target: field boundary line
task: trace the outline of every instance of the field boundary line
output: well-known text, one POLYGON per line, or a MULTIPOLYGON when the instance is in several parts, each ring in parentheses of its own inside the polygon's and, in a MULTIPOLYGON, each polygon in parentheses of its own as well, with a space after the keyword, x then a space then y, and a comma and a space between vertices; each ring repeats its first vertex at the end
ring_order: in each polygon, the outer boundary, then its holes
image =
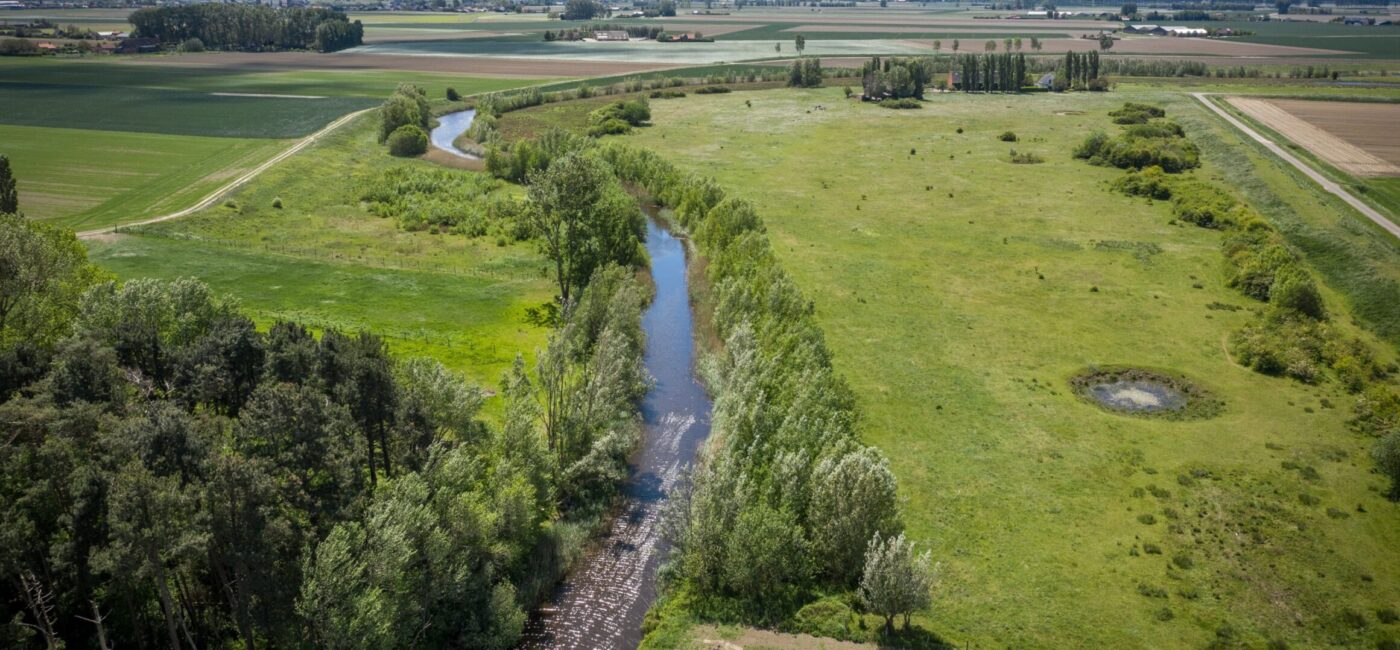
POLYGON ((83 231, 76 234, 79 239, 88 239, 116 232, 120 228, 143 226, 184 217, 209 207, 230 192, 245 184, 280 162, 299 152, 350 121, 360 116, 376 109, 372 107, 353 112, 340 117, 313 133, 294 143, 289 147, 276 155, 215 190, 193 205, 171 213, 131 223, 115 224, 98 229, 83 231))
POLYGON ((1337 183, 1327 178, 1320 172, 1290 153, 1273 141, 1263 136, 1231 114, 1211 101, 1207 98, 1215 93, 1206 93, 1194 92, 1190 94, 1211 111, 1251 139, 1259 143, 1276 156, 1294 167, 1318 184, 1326 191, 1340 198, 1346 203, 1398 239, 1400 239, 1400 226, 1390 220, 1377 210, 1359 199, 1337 183))

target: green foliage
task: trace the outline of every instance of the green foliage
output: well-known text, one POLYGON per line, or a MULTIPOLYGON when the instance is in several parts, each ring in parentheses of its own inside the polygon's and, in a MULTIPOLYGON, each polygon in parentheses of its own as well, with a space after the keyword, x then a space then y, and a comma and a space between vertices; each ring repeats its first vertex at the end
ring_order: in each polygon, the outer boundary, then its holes
POLYGON ((1010 162, 1014 164, 1036 164, 1043 163, 1044 159, 1040 156, 1032 152, 1019 151, 1012 149, 1009 155, 1010 162))
POLYGON ((589 20, 597 17, 606 15, 608 10, 606 7, 595 0, 567 0, 562 17, 565 20, 589 20))
POLYGON ((521 224, 519 214, 522 207, 513 199, 495 194, 504 184, 489 176, 442 168, 426 168, 414 166, 395 166, 367 180, 359 193, 359 200, 366 202, 371 213, 381 217, 394 219, 403 230, 420 230, 435 226, 448 228, 468 236, 501 235, 517 239, 527 239, 528 233, 521 224))
POLYGON ((384 142, 401 127, 408 125, 416 126, 425 133, 429 128, 429 121, 431 117, 431 111, 428 100, 421 88, 410 84, 400 84, 393 94, 384 102, 379 111, 380 118, 379 141, 384 142))
POLYGON ((359 22, 351 23, 343 12, 324 8, 279 8, 266 5, 242 5, 210 3, 145 8, 132 12, 127 19, 133 26, 135 35, 157 39, 164 43, 181 43, 195 38, 210 48, 252 51, 283 49, 316 49, 320 51, 332 51, 362 44, 363 29, 359 22))
POLYGON ((1164 200, 1172 197, 1171 184, 1167 175, 1160 166, 1149 166, 1139 170, 1133 170, 1113 181, 1113 188, 1131 196, 1139 196, 1159 200, 1164 200))
POLYGON ((202 40, 196 37, 192 37, 181 42, 176 48, 178 52, 185 53, 193 53, 205 51, 205 46, 202 40))
POLYGON ((1190 181, 1179 184, 1175 189, 1172 208, 1173 214, 1177 219, 1203 227, 1216 228, 1225 227, 1231 220, 1228 215, 1240 204, 1234 197, 1214 184, 1197 181, 1190 181))
POLYGON ((1109 112, 1115 124, 1146 124, 1150 119, 1166 117, 1164 109, 1153 105, 1131 102, 1126 102, 1122 108, 1109 112))
POLYGON ((802 57, 793 61, 789 68, 787 85, 791 87, 821 87, 823 80, 820 58, 802 57))
POLYGON ((903 534, 882 540, 877 532, 869 542, 860 585, 861 599, 870 611, 884 618, 886 631, 893 632, 894 617, 902 614, 907 629, 911 613, 929 608, 932 602, 933 570, 930 564, 930 552, 926 551, 921 555, 916 555, 913 544, 905 541, 903 534))
POLYGON ((916 99, 908 98, 902 98, 900 99, 886 99, 879 102, 879 106, 883 108, 896 109, 919 109, 923 107, 922 103, 916 99))
POLYGON ((708 85, 696 89, 694 94, 723 94, 732 92, 732 89, 726 86, 708 85))
POLYGON ((7 214, 15 214, 19 212, 19 207, 17 191, 17 183, 8 157, 0 153, 0 215, 7 214))
POLYGON ((873 58, 862 65, 862 86, 865 98, 871 100, 896 99, 922 99, 926 88, 931 81, 934 73, 931 60, 922 58, 897 58, 885 59, 873 58))
POLYGON ((414 157, 426 153, 428 142, 427 132, 415 124, 405 124, 396 128, 389 136, 387 140, 389 154, 400 157, 414 157))
MULTIPOLYGON (((1392 430, 1381 437, 1375 444, 1372 454, 1376 464, 1381 473, 1391 481, 1391 485, 1388 495, 1393 500, 1400 500, 1400 428, 1392 430)), ((1387 622, 1393 622, 1396 618, 1394 612, 1392 611, 1387 622)))
POLYGON ((1006 131, 998 136, 998 139, 1004 142, 1015 142, 1018 140, 1017 136, 1014 132, 1010 131, 1006 131))
MULTIPOLYGON (((18 344, 47 350, 68 333, 68 325, 76 314, 80 296, 91 286, 102 279, 104 274, 88 263, 85 249, 72 232, 28 220, 19 214, 0 214, 0 353, 11 352, 18 344)), ((7 386, 7 382, 0 381, 0 386, 7 386)))
POLYGON ((1093 133, 1074 152, 1074 157, 1088 160, 1091 164, 1116 167, 1126 169, 1140 169, 1151 166, 1159 167, 1169 173, 1177 173, 1199 166, 1199 153, 1194 144, 1181 137, 1138 137, 1127 134, 1121 134, 1111 138, 1101 133, 1093 133))
POLYGON ((1289 265, 1282 268, 1277 274, 1270 288, 1269 301, 1276 308, 1295 312, 1314 319, 1322 320, 1326 318, 1326 312, 1321 296, 1311 275, 1298 265, 1289 265))
POLYGON ((546 169, 555 160, 569 154, 581 151, 587 147, 589 143, 587 139, 557 128, 551 128, 538 138, 517 141, 508 145, 497 145, 488 147, 485 162, 486 171, 496 177, 518 183, 524 183, 534 174, 546 169))
POLYGON ((449 101, 454 102, 459 101, 463 98, 458 91, 453 87, 448 87, 445 92, 445 98, 449 101))
POLYGON ((650 108, 645 97, 631 100, 621 100, 613 102, 591 112, 588 119, 590 125, 588 136, 599 137, 604 135, 625 134, 633 127, 645 125, 651 118, 650 108))

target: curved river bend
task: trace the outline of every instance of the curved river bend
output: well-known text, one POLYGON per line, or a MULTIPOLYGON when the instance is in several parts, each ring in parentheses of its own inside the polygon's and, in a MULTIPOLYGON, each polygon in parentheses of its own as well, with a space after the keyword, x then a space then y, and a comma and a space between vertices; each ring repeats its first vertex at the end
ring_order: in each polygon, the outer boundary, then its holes
POLYGON ((534 613, 526 627, 521 648, 633 649, 640 643, 642 618, 656 597, 655 575, 666 551, 659 524, 661 504, 683 469, 693 461, 710 428, 710 399, 693 375, 694 347, 684 244, 649 218, 646 244, 657 294, 642 316, 646 336, 645 364, 656 383, 642 403, 644 436, 641 448, 634 456, 622 511, 606 534, 557 589, 550 601, 534 613))
POLYGON ((461 111, 447 114, 438 117, 438 126, 431 130, 429 138, 432 145, 453 155, 463 158, 476 160, 480 157, 455 147, 454 141, 469 129, 477 112, 473 109, 461 111))

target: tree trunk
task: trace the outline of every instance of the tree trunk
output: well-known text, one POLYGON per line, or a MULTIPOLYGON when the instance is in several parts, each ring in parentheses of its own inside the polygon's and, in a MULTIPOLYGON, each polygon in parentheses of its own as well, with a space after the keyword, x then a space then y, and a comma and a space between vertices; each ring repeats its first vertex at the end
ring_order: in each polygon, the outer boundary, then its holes
POLYGON ((175 620, 176 613, 173 602, 165 576, 164 568, 154 547, 148 546, 147 551, 148 559, 155 570, 155 577, 161 602, 167 630, 172 650, 180 650, 181 646, 177 624, 175 620))

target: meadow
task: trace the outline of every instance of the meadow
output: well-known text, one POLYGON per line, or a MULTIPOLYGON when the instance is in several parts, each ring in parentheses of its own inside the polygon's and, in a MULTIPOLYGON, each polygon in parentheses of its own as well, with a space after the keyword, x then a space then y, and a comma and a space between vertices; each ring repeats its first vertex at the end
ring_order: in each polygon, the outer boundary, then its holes
POLYGON ((525 323, 525 309, 547 302, 552 294, 539 255, 530 244, 454 235, 401 231, 394 221, 370 215, 359 203, 363 183, 394 166, 432 166, 427 161, 392 159, 375 140, 375 121, 368 116, 358 118, 314 145, 285 160, 229 195, 227 202, 182 219, 155 224, 91 244, 94 260, 124 278, 194 276, 239 299, 263 326, 281 317, 316 326, 371 331, 384 336, 396 353, 433 356, 483 386, 494 386, 517 352, 529 355, 543 344, 544 329, 525 323))
MULTIPOLYGON (((1151 641, 1164 647, 1199 647, 1212 642, 1371 645, 1397 635, 1376 613, 1400 600, 1393 550, 1400 542, 1400 511, 1380 495, 1385 480, 1369 472, 1369 441, 1351 433, 1346 424, 1354 398, 1332 385, 1310 386, 1256 374, 1232 363, 1222 343, 1258 307, 1223 285, 1218 233, 1172 222, 1168 206, 1109 192, 1106 183, 1120 173, 1071 159, 1069 152, 1088 131, 1109 129, 1106 112, 1128 99, 1160 102, 1202 146, 1207 165, 1195 174, 1234 186, 1312 256, 1308 243, 1345 240, 1392 277, 1398 248, 1248 148, 1183 95, 1157 92, 1016 96, 935 95, 920 111, 889 111, 843 99, 839 88, 731 93, 653 103, 654 125, 624 139, 628 144, 656 149, 683 167, 715 177, 721 186, 756 203, 779 258, 812 300, 839 370, 850 380, 865 418, 866 440, 885 450, 899 479, 907 531, 941 563, 933 609, 915 620, 940 638, 962 645, 1128 647, 1151 641), (1075 397, 1066 380, 1086 368, 1122 364, 1181 372, 1225 401, 1223 413, 1209 420, 1163 421, 1110 414, 1075 397), (1010 149, 1043 156, 1042 165, 1012 165, 1010 149), (1018 135, 1014 144, 997 139, 1006 130, 1018 135)), ((1369 296, 1320 267, 1333 310, 1369 296)), ((1335 321, 1394 360, 1396 349, 1340 317, 1335 321)))

